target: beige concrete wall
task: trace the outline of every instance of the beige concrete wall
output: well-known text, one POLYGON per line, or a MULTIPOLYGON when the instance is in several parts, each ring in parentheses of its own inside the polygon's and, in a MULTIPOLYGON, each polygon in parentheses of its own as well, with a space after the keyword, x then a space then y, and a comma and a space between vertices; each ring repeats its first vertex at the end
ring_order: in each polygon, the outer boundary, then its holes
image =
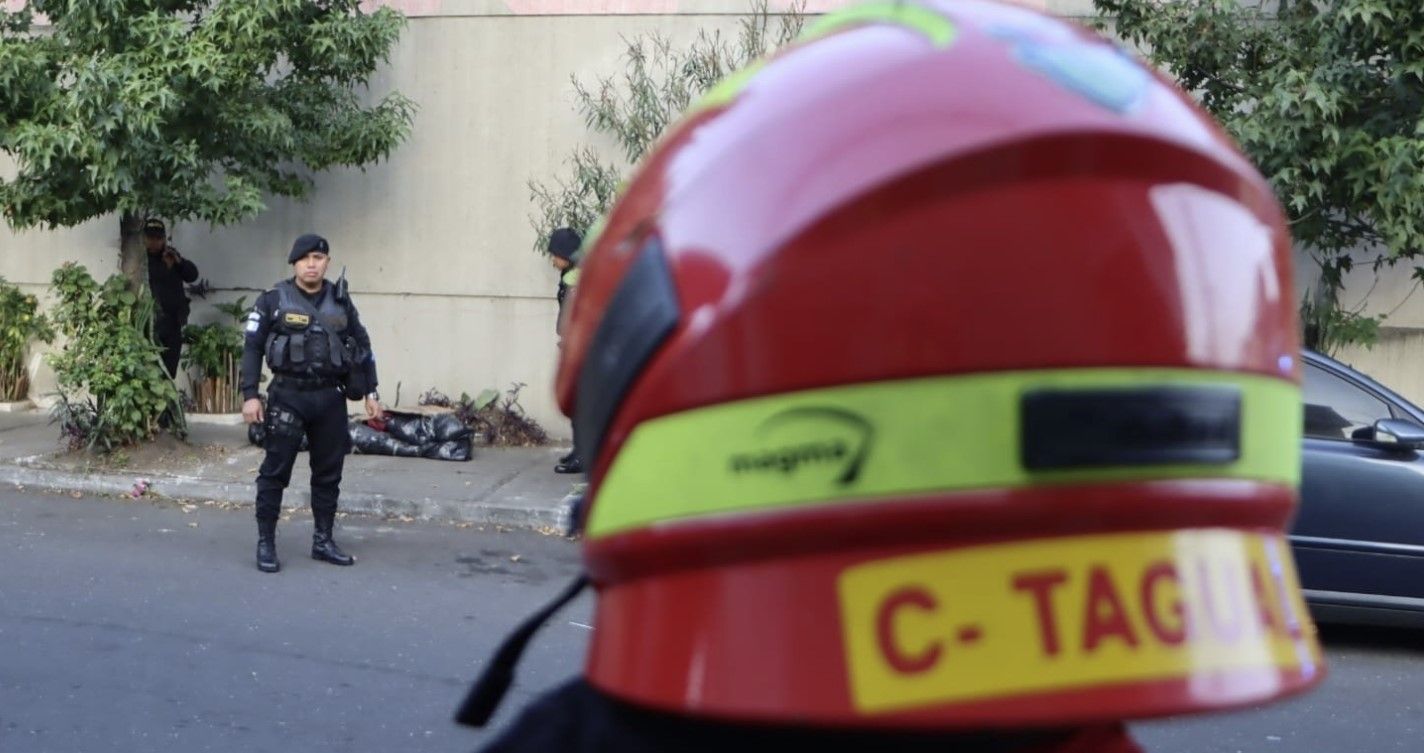
MULTIPOLYGON (((1377 251, 1361 251, 1354 254, 1356 268, 1346 276, 1341 301, 1343 307, 1372 316, 1385 315, 1378 342, 1373 347, 1351 346, 1333 355, 1338 359, 1369 375, 1417 404, 1424 405, 1424 292, 1412 275, 1415 266, 1406 262, 1374 270, 1374 261, 1381 253, 1377 251)), ((1306 254, 1298 254, 1296 271, 1298 290, 1304 292, 1316 284, 1319 268, 1306 254)))
MULTIPOLYGON (((523 407, 556 436, 567 436, 568 427, 552 400, 556 274, 532 248, 528 180, 552 177, 569 151, 589 138, 573 107, 570 73, 586 80, 621 73, 622 38, 655 31, 684 42, 704 28, 734 35, 737 16, 751 6, 749 0, 402 0, 387 2, 410 15, 409 26, 386 69, 371 83, 374 97, 396 88, 420 105, 412 137, 388 161, 365 170, 344 170, 317 176, 315 195, 305 203, 274 199, 266 213, 227 229, 180 223, 172 228, 175 243, 217 290, 211 302, 194 301, 194 324, 217 318, 209 303, 248 297, 288 274, 284 253, 297 234, 317 231, 331 239, 335 272, 347 265, 354 297, 371 332, 387 400, 394 399, 397 382, 406 404, 431 386, 453 395, 524 382, 523 407)), ((117 270, 117 219, 108 217, 69 230, 12 232, 0 226, 0 276, 40 292, 58 263, 75 259, 100 277, 117 270)), ((1091 15, 1091 0, 1025 0, 1022 4, 1072 16, 1091 15)), ((34 382, 37 396, 53 389, 52 374, 37 364, 34 382)), ((846 0, 809 0, 808 11, 818 12, 844 5, 846 0)), ((0 155, 0 176, 14 170, 0 155)), ((786 8, 789 0, 772 0, 771 8, 786 8)), ((613 155, 612 143, 594 142, 613 155)))
MULTIPOLYGON (((413 17, 388 69, 372 83, 375 94, 398 88, 421 106, 411 139, 384 164, 318 176, 315 194, 306 204, 277 198, 264 214, 235 227, 175 224, 174 243, 218 290, 214 301, 248 297, 290 273, 284 257, 293 237, 308 230, 325 234, 333 245, 333 273, 347 265, 354 297, 371 332, 387 399, 394 399, 397 382, 406 403, 431 386, 453 395, 524 382, 521 404, 556 436, 569 431, 553 402, 550 389, 555 361, 556 272, 532 248, 528 180, 558 174, 561 160, 587 136, 573 108, 570 73, 587 79, 620 71, 621 37, 654 31, 687 40, 702 26, 731 29, 732 17, 469 15, 413 17)), ((100 277, 117 270, 117 219, 108 217, 68 230, 0 231, 0 276, 40 292, 59 262, 78 260, 100 277)), ((37 396, 54 388, 49 370, 40 367, 34 377, 37 396)), ((217 316, 205 302, 195 301, 193 321, 200 324, 217 316)), ((13 164, 0 164, 0 175, 13 174, 13 164)))
POLYGON ((1349 347, 1336 354, 1335 358, 1370 376, 1418 405, 1424 405, 1424 349, 1424 330, 1415 328, 1382 327, 1378 343, 1373 348, 1349 347))

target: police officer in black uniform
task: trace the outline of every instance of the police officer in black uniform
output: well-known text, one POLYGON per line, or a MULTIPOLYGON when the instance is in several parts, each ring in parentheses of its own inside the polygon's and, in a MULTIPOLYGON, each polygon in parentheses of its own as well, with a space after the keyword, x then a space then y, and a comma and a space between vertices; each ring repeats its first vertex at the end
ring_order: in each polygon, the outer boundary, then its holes
POLYGON ((156 303, 153 338, 162 348, 162 361, 171 379, 176 377, 183 342, 182 331, 190 314, 190 302, 184 290, 184 284, 195 282, 199 276, 199 270, 193 262, 181 256, 168 242, 165 222, 156 218, 149 218, 144 225, 143 232, 146 249, 147 271, 150 291, 156 303))
POLYGON ((310 233, 297 238, 288 257, 295 274, 259 297, 247 319, 241 379, 244 418, 250 423, 265 422, 265 457, 257 477, 256 516, 258 525, 257 566, 262 572, 276 572, 281 568, 275 552, 275 531, 283 493, 288 484, 304 435, 309 443, 311 475, 311 504, 314 523, 312 558, 340 565, 352 565, 355 559, 342 551, 332 539, 344 459, 350 448, 346 399, 364 399, 369 418, 383 417, 369 337, 343 287, 325 280, 330 251, 328 240, 310 233), (258 397, 258 385, 263 358, 273 374, 265 411, 258 397))

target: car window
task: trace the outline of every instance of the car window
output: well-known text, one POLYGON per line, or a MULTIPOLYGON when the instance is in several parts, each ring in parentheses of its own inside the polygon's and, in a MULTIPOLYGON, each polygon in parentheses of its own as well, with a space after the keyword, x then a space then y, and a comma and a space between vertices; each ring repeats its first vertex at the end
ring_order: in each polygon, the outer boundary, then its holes
POLYGON ((1305 364, 1303 393, 1304 401, 1304 432, 1306 436, 1333 439, 1349 439, 1356 429, 1371 425, 1377 420, 1393 416, 1389 405, 1348 381, 1310 364, 1305 364))

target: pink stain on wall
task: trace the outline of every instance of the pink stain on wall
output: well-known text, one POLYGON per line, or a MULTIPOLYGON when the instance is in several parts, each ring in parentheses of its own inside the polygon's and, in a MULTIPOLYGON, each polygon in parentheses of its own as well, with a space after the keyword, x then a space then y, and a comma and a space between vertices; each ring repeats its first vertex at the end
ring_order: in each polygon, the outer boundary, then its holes
POLYGON ((667 14, 677 12, 682 3, 677 0, 506 0, 506 4, 512 13, 520 15, 613 15, 636 14, 667 14))
MULTIPOLYGON (((510 12, 517 15, 610 15, 696 13, 703 10, 695 0, 503 0, 510 12)), ((392 7, 411 17, 434 16, 472 9, 465 6, 471 0, 362 0, 361 9, 369 12, 380 6, 392 7)), ((844 7, 856 0, 806 0, 804 8, 807 13, 818 14, 844 7)), ((1045 10, 1047 0, 1007 0, 1007 2, 1040 10, 1045 10)), ((0 0, 0 8, 11 11, 19 10, 27 0, 0 0)), ((795 0, 770 0, 770 8, 774 11, 790 8, 795 0)), ((37 17, 37 23, 45 23, 44 17, 37 17)))
MULTIPOLYGON (((570 14, 595 15, 696 13, 700 10, 699 3, 689 0, 504 0, 512 13, 523 15, 559 15, 570 14)), ((814 14, 823 13, 851 4, 856 0, 806 0, 804 8, 805 12, 814 14)), ((1046 4, 1046 0, 1007 0, 1014 3, 1042 10, 1046 4)), ((770 0, 769 5, 773 11, 788 9, 794 5, 793 0, 770 0)), ((400 6, 399 0, 390 0, 390 4, 400 6)))
MULTIPOLYGON (((25 6, 27 0, 0 0, 0 7, 7 11, 13 12, 18 11, 25 6)), ((36 14, 32 22, 34 26, 46 26, 49 22, 47 17, 42 14, 36 14)))
MULTIPOLYGON (((524 15, 555 15, 570 14, 593 15, 696 13, 705 9, 705 5, 694 0, 504 0, 512 13, 524 15)), ((806 0, 804 10, 813 14, 823 13, 852 4, 857 0, 806 0)), ((1047 0, 1005 0, 1010 3, 1042 10, 1046 8, 1047 0)), ((770 0, 769 5, 773 11, 788 9, 794 5, 793 0, 770 0)), ((390 0, 389 4, 398 6, 402 4, 399 0, 390 0)))
MULTIPOLYGON (((696 13, 705 12, 707 4, 691 0, 503 0, 510 13, 518 15, 612 15, 696 13)), ((379 6, 390 6, 411 17, 431 16, 468 10, 468 0, 363 0, 362 9, 369 11, 379 6)), ((806 0, 804 10, 812 14, 825 13, 851 4, 856 0, 806 0)), ((1047 0, 1006 0, 1012 3, 1041 10, 1045 9, 1047 0)), ((773 11, 784 10, 794 6, 794 0, 770 0, 769 5, 773 11)))
MULTIPOLYGON (((505 0, 505 4, 512 13, 519 15, 608 15, 693 13, 699 11, 696 0, 505 0)), ((391 7, 410 17, 432 16, 468 10, 469 0, 377 0, 362 0, 360 8, 368 13, 382 6, 391 7)), ((847 4, 851 0, 807 0, 806 11, 813 13, 821 13, 847 4)), ((28 0, 0 0, 0 8, 11 11, 19 10, 28 0)), ((791 0, 773 0, 770 4, 775 11, 792 6, 791 0)))

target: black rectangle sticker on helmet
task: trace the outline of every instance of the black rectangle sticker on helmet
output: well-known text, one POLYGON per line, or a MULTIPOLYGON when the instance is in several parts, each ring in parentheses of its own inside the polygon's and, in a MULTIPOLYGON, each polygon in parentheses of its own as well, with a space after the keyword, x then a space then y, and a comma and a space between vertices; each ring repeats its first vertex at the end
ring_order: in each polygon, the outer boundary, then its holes
POLYGON ((1022 464, 1029 470, 1066 470, 1085 467, 1178 464, 1226 464, 1241 458, 1241 394, 1235 387, 1207 386, 1153 386, 1093 390, 1045 389, 1026 392, 1021 399, 1020 442, 1022 464))
POLYGON ((659 239, 655 236, 646 241, 610 299, 597 328, 578 382, 576 403, 573 420, 578 450, 586 467, 592 468, 609 425, 631 386, 662 344, 679 324, 680 308, 675 285, 659 239))

